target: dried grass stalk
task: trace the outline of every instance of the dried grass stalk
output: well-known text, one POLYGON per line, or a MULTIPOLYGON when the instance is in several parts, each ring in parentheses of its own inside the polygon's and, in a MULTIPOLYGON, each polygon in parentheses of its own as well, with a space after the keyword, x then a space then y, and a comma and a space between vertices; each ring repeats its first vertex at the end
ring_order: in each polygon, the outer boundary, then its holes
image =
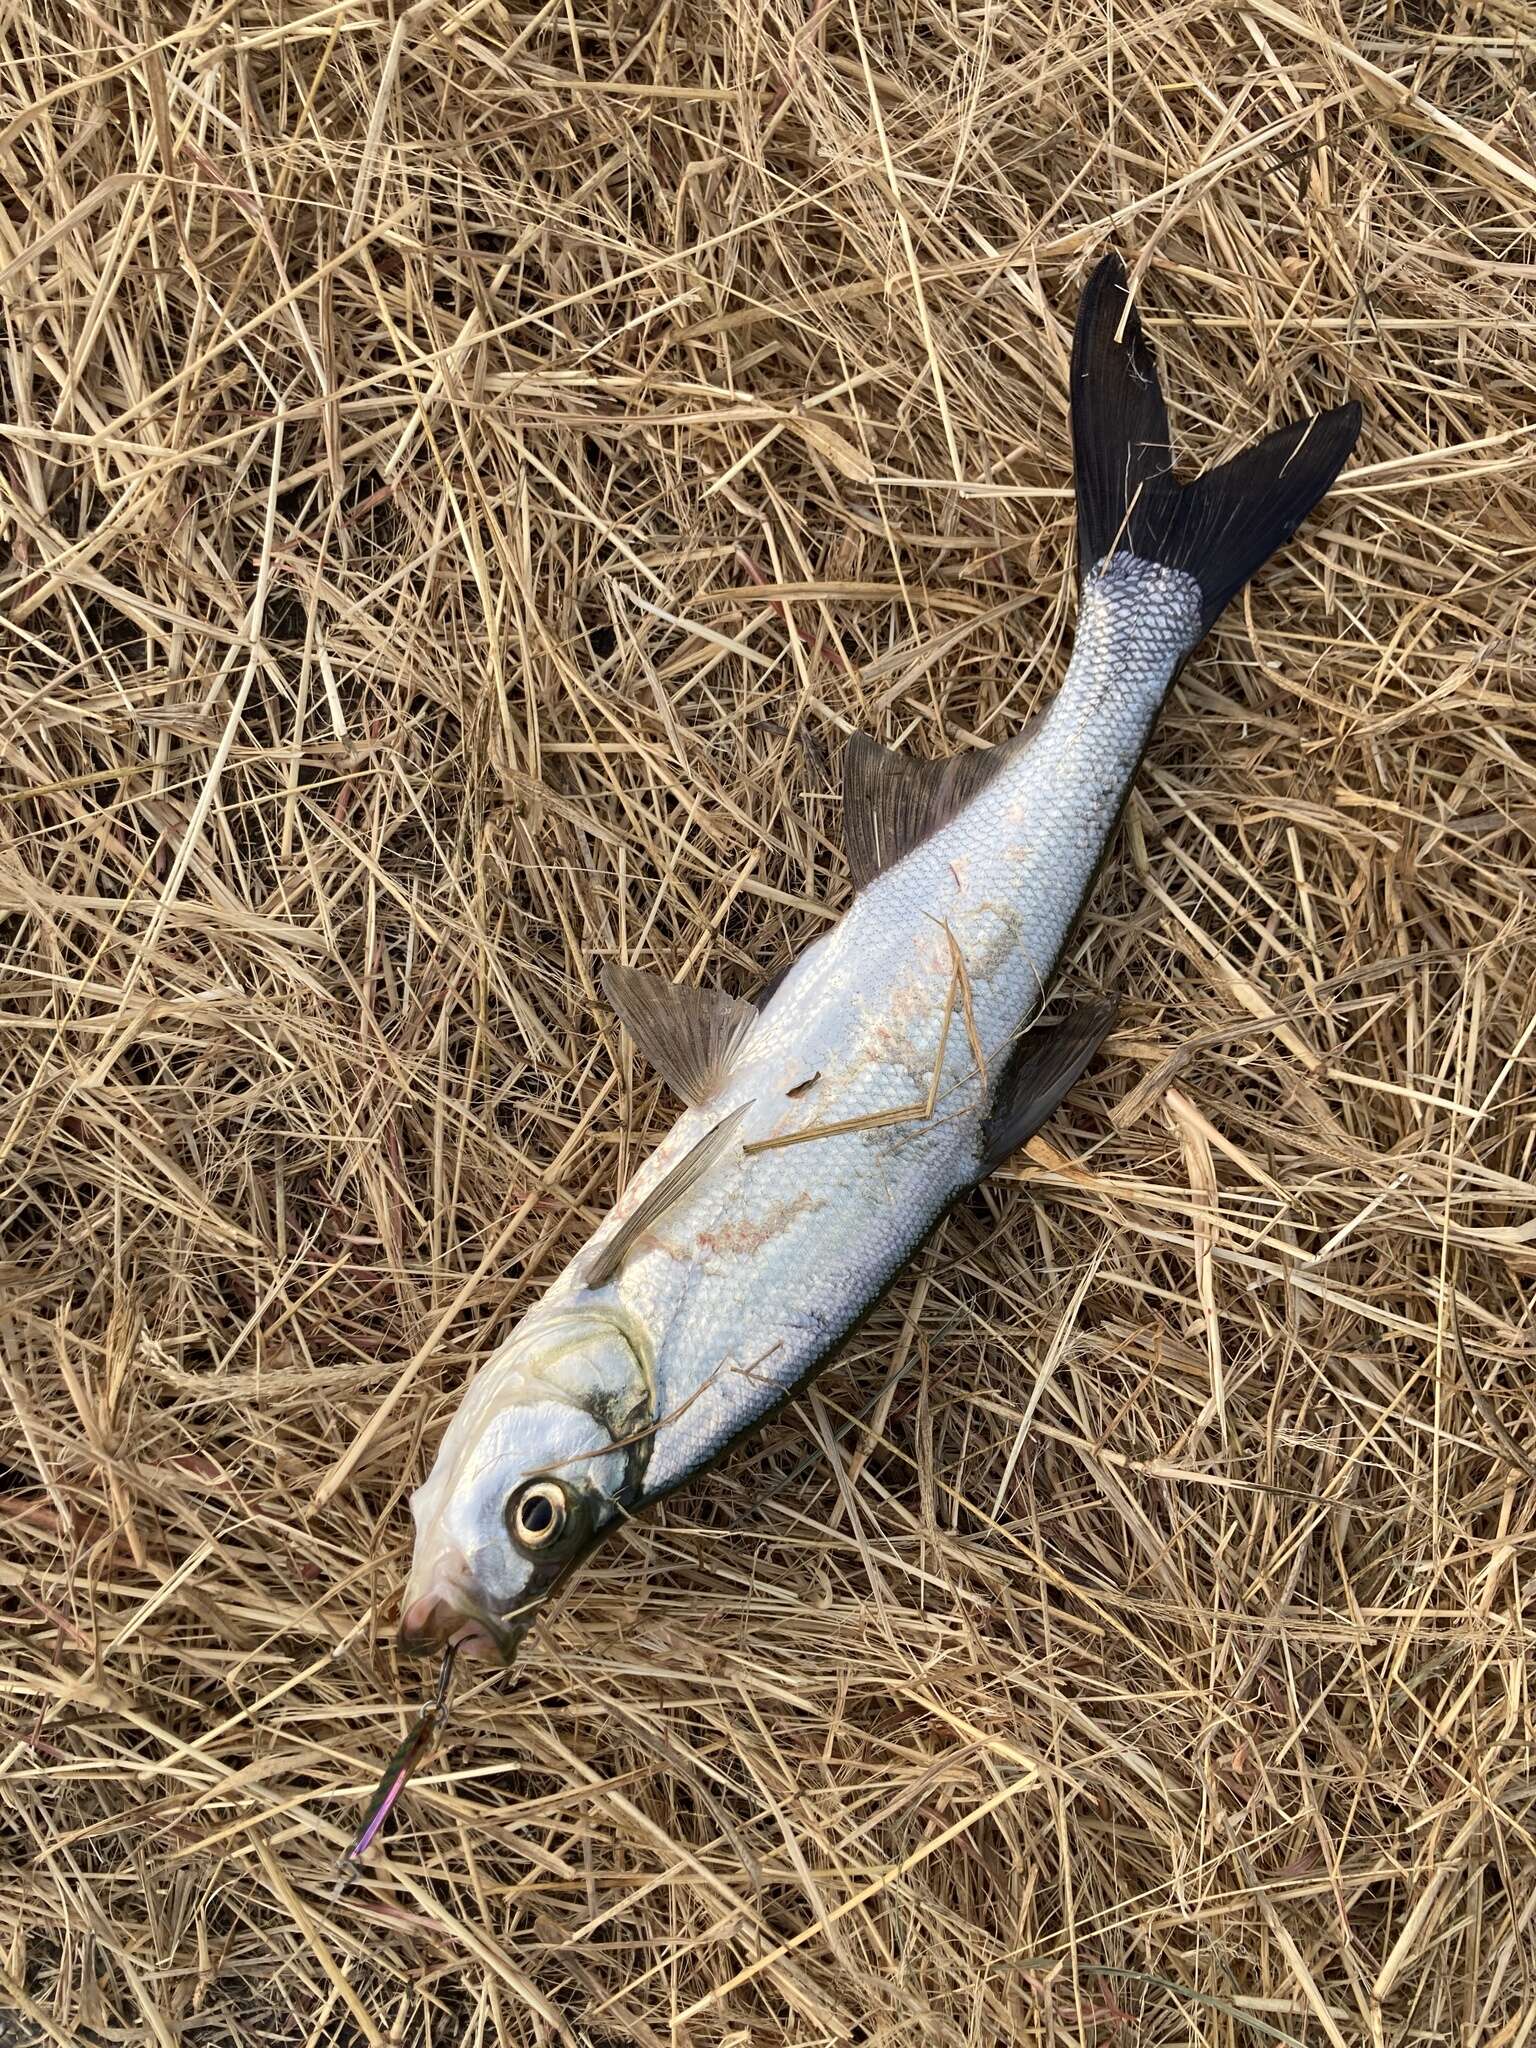
POLYGON ((1116 6, 610 8, 39 2, 7 11, 2 91, 4 666, 0 681, 1 1865, 0 2034, 70 2043, 1518 2043, 1536 2006, 1529 1675, 1536 1454, 1531 1317, 1536 322, 1529 10, 1116 6), (1352 391, 1369 407, 1362 459, 1303 538, 1228 617, 1175 696, 1070 971, 1127 999, 1112 1051, 1015 1171, 963 1210, 816 1395, 605 1553, 508 1683, 473 1684, 376 1871, 332 1901, 334 1858, 428 1681, 389 1654, 411 1486, 469 1368, 596 1221, 672 1111, 592 1001, 602 955, 748 989, 836 916, 846 895, 831 764, 850 729, 933 753, 1006 736, 1060 678, 1072 617, 1064 357, 1078 281, 1111 240, 1128 250, 1195 458, 1352 391))

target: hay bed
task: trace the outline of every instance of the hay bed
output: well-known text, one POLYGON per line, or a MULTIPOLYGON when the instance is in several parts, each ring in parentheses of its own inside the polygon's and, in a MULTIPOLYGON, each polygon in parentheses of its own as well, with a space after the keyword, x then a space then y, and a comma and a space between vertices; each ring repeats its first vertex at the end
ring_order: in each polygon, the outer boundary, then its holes
POLYGON ((1536 1791, 1528 1686, 1536 1467, 1531 1325, 1536 317, 1529 8, 1123 5, 659 8, 101 3, 11 8, 3 37, 5 637, 0 722, 0 1518, 0 2038, 69 2043, 487 2044, 1525 2043, 1536 2025, 1536 1791), (853 728, 930 753, 1006 734, 1060 678, 1072 627, 1065 349, 1079 281, 1111 241, 1132 255, 1187 451, 1199 460, 1349 391, 1368 405, 1361 455, 1317 522, 1229 615, 1175 696, 1069 969, 1072 984, 1125 992, 1123 1027, 1046 1138, 955 1218, 817 1393, 596 1560, 510 1682, 479 1678, 372 1874, 334 1903, 333 1860, 429 1676, 391 1657, 411 1487, 471 1366, 587 1232, 673 1112, 593 1001, 604 954, 749 989, 842 907, 835 756, 853 728))

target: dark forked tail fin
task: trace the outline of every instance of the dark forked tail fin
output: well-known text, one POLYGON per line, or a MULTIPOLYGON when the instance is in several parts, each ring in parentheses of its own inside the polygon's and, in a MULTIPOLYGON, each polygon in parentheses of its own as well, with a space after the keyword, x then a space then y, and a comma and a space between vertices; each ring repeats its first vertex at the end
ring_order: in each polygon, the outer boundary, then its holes
POLYGON ((1197 581, 1203 594, 1202 633, 1271 554, 1286 543, 1331 485, 1356 442, 1361 418, 1358 402, 1282 427, 1251 448, 1184 485, 1175 481, 1168 421, 1154 354, 1129 297, 1121 259, 1110 254, 1094 269, 1081 297, 1074 337, 1071 395, 1081 573, 1086 574, 1114 551, 1183 571, 1197 581))

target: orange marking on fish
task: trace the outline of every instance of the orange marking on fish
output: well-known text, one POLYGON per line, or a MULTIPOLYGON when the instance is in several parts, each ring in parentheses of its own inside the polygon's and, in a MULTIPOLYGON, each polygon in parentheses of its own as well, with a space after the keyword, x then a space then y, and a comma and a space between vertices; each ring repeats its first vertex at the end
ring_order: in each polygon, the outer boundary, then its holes
POLYGON ((753 1255, 789 1227, 792 1222, 811 1208, 813 1199, 807 1190, 791 1201, 774 1203, 761 1219, 745 1219, 699 1233, 697 1241, 702 1250, 740 1256, 753 1255))

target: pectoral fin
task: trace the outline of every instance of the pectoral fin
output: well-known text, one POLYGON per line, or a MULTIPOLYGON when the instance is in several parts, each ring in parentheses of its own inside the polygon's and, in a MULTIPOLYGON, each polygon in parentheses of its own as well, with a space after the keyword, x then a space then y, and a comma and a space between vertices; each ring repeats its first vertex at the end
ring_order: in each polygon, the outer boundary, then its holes
POLYGON ((1081 1004, 1053 1023, 1036 1027, 1025 1034, 999 1084, 992 1110, 982 1127, 980 1177, 995 1170, 1035 1134, 1059 1106, 1086 1069, 1115 1020, 1118 1005, 1111 999, 1081 1004))
POLYGON ((686 1103, 698 1108, 714 1095, 729 1072, 733 1053, 758 1013, 754 1005, 714 989, 670 983, 646 972, 608 961, 601 971, 601 985, 606 998, 644 1056, 686 1103))
POLYGON ((746 1102, 730 1113, 691 1148, 641 1200, 597 1256, 583 1283, 589 1290, 603 1287, 615 1276, 636 1244, 688 1195, 727 1152, 737 1128, 751 1104, 746 1102))

